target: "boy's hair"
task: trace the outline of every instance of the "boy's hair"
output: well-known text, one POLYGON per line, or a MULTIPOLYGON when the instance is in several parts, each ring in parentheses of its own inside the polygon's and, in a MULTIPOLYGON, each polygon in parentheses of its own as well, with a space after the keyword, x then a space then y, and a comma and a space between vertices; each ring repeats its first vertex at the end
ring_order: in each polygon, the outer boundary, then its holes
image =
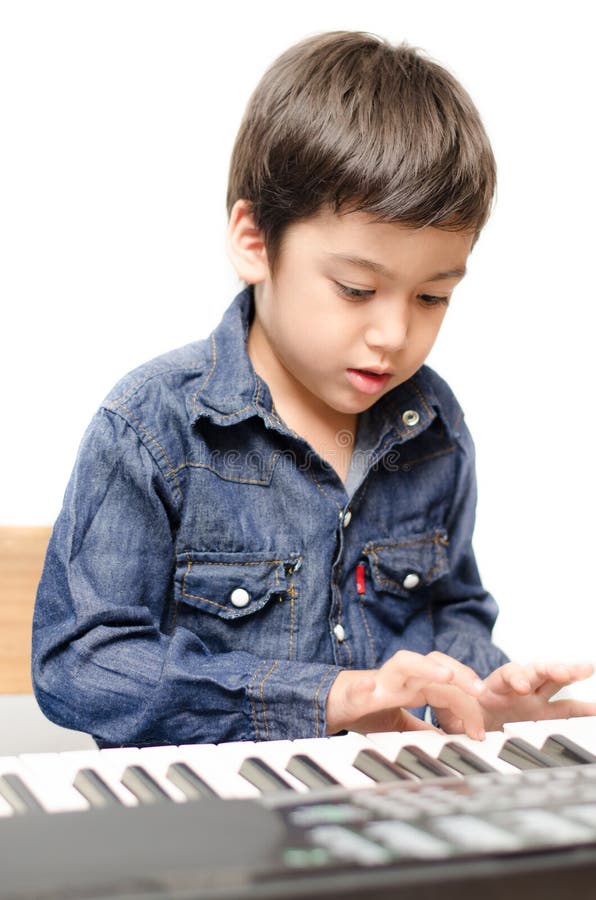
POLYGON ((231 158, 227 197, 228 216, 238 198, 250 201, 255 223, 263 234, 270 268, 274 275, 285 231, 291 223, 309 218, 325 207, 336 213, 360 211, 373 215, 374 220, 416 227, 431 225, 474 232, 476 238, 488 218, 495 189, 496 169, 491 147, 478 113, 467 92, 449 72, 405 43, 395 47, 376 35, 361 32, 339 31, 314 35, 289 48, 267 70, 251 96, 235 142, 231 158))

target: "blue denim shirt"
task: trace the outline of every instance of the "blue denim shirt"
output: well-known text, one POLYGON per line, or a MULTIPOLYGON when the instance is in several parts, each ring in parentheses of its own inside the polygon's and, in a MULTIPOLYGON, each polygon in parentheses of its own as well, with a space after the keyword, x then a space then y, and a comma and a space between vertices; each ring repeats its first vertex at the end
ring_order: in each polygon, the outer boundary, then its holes
POLYGON ((359 417, 349 492, 334 470, 277 417, 268 387, 253 369, 245 348, 254 292, 249 286, 237 296, 211 337, 164 355, 129 374, 106 399, 85 433, 49 547, 36 601, 33 629, 33 684, 39 704, 50 720, 91 733, 103 744, 144 744, 276 739, 325 735, 325 697, 341 668, 375 668, 402 647, 424 654, 436 648, 462 661, 483 677, 507 659, 490 641, 497 605, 481 584, 471 545, 476 497, 473 444, 459 406, 446 383, 426 366, 359 417))

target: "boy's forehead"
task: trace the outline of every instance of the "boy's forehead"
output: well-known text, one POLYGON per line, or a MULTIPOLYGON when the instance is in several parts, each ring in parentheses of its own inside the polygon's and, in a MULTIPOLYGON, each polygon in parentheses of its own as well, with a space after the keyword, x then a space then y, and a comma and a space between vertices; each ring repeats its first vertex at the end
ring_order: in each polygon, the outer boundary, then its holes
POLYGON ((293 238, 318 259, 344 268, 366 270, 387 278, 394 278, 396 265, 406 254, 411 263, 433 263, 440 264, 437 274, 444 278, 462 278, 466 271, 466 262, 475 236, 470 232, 457 231, 429 226, 417 228, 394 222, 380 222, 370 214, 359 211, 340 214, 325 210, 306 220, 295 222, 286 238, 293 238))

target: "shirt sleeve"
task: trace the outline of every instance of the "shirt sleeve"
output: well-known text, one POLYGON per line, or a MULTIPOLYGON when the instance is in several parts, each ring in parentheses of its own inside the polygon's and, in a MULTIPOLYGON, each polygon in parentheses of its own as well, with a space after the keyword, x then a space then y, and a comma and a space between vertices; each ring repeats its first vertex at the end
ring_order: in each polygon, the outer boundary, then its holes
POLYGON ((496 600, 483 588, 472 546, 477 496, 474 444, 468 428, 462 418, 455 435, 459 449, 459 464, 453 499, 447 524, 449 544, 448 548, 450 567, 449 574, 437 582, 433 598, 433 620, 436 649, 459 660, 470 667, 482 678, 508 661, 508 657, 492 642, 491 635, 498 612, 496 600))
POLYGON ((108 410, 100 410, 85 434, 48 549, 36 600, 33 624, 32 675, 36 697, 46 716, 60 725, 88 732, 103 744, 143 744, 256 740, 324 736, 326 696, 340 668, 323 664, 259 658, 245 652, 211 654, 197 634, 173 626, 175 535, 178 512, 167 484, 148 447, 126 421, 108 410))

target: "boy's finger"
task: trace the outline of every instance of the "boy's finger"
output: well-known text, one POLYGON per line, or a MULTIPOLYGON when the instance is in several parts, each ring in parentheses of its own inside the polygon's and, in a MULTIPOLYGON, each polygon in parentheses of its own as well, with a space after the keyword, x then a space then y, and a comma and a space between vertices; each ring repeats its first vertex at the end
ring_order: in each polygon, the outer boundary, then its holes
POLYGON ((439 664, 449 668, 453 674, 451 683, 457 685, 460 689, 476 697, 484 691, 484 683, 472 668, 449 656, 439 651, 433 651, 425 658, 435 661, 439 664))
POLYGON ((485 735, 483 711, 478 701, 461 690, 457 686, 449 684, 445 685, 430 684, 423 691, 427 703, 438 709, 448 709, 452 716, 462 720, 464 732, 470 737, 477 740, 483 740, 485 735))
POLYGON ((400 650, 389 659, 381 668, 381 672, 388 674, 394 678, 400 678, 402 684, 410 686, 411 682, 415 680, 425 683, 429 681, 448 682, 453 678, 453 670, 439 661, 433 660, 426 656, 408 650, 400 650))

